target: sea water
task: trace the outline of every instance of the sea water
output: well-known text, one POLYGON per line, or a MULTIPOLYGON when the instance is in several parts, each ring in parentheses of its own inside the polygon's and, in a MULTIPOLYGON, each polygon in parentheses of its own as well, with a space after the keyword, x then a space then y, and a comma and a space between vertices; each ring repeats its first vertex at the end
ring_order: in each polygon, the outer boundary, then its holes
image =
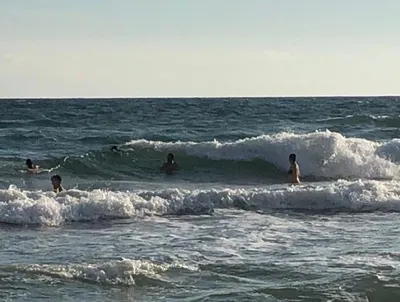
POLYGON ((0 300, 5 301, 400 301, 400 180, 400 99, 388 97, 378 98, 303 98, 147 99, 0 100, 0 300), (289 153, 296 153, 302 176, 302 185, 288 185, 289 153), (172 176, 161 173, 160 168, 169 152, 173 152, 181 170, 172 176), (52 192, 50 177, 54 174, 62 175, 65 190, 57 195, 52 192), (38 174, 26 173, 25 161, 28 157, 42 168, 38 174), (109 151, 116 144, 122 151, 109 151))

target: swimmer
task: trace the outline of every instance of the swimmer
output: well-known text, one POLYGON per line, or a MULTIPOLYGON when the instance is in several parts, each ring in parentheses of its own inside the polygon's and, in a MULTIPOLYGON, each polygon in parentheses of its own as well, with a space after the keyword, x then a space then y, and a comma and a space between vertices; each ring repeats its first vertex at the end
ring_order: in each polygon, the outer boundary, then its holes
POLYGON ((115 146, 113 146, 109 149, 114 152, 121 152, 121 151, 118 147, 114 145, 115 146))
POLYGON ((169 153, 167 157, 167 163, 166 161, 160 169, 161 171, 165 171, 165 173, 170 175, 179 168, 179 165, 176 163, 174 159, 174 155, 171 153, 169 153))
POLYGON ((29 172, 36 172, 38 171, 40 167, 38 165, 34 165, 32 161, 30 160, 32 159, 27 159, 26 162, 27 167, 29 172))
POLYGON ((62 178, 58 175, 53 175, 51 178, 51 182, 53 186, 53 192, 55 193, 59 193, 64 190, 63 189, 61 185, 62 178))
POLYGON ((288 172, 290 175, 290 181, 293 183, 300 183, 300 169, 296 161, 296 154, 290 154, 289 157, 290 167, 288 172))

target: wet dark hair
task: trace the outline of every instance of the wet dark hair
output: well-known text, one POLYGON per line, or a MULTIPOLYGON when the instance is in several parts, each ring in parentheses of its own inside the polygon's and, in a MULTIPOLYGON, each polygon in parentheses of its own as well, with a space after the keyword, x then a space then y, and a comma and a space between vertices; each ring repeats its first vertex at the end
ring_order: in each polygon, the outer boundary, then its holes
POLYGON ((167 157, 167 161, 168 163, 171 162, 172 163, 173 162, 175 157, 174 156, 172 153, 168 153, 167 157))
POLYGON ((293 153, 289 155, 289 159, 294 161, 295 163, 296 159, 296 154, 293 153))
POLYGON ((61 175, 60 177, 57 173, 55 176, 54 174, 51 178, 51 180, 56 179, 60 182, 62 181, 61 175))
POLYGON ((113 151, 120 151, 120 149, 116 146, 115 145, 111 147, 110 150, 113 151))
POLYGON ((33 161, 32 163, 31 159, 27 159, 26 162, 26 166, 27 164, 28 168, 31 168, 29 169, 33 168, 33 161))

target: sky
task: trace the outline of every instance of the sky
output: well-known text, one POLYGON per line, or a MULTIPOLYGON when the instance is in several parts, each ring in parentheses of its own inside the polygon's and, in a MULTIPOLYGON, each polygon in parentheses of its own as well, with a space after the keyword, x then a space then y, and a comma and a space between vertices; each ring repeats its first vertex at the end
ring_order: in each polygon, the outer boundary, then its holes
POLYGON ((400 1, 395 0, 132 0, 0 0, 0 98, 45 97, 176 97, 199 96, 299 96, 342 95, 400 95, 400 1))

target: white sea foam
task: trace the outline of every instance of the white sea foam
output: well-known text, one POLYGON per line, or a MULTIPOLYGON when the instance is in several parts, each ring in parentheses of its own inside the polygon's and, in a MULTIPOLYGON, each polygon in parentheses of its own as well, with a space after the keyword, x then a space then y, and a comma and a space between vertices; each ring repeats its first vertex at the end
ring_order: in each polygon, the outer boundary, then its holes
POLYGON ((386 143, 380 145, 377 149, 377 154, 390 160, 397 163, 400 163, 400 139, 394 139, 386 143))
POLYGON ((38 192, 22 191, 13 186, 6 190, 0 190, 0 222, 16 224, 33 224, 57 226, 67 221, 95 221, 99 219, 106 219, 140 217, 144 215, 173 215, 196 214, 210 214, 214 209, 235 208, 246 210, 257 210, 266 211, 270 210, 331 211, 357 212, 374 211, 395 211, 400 212, 400 182, 395 180, 389 181, 380 181, 368 180, 350 181, 341 180, 329 183, 317 183, 294 186, 285 185, 254 188, 243 188, 207 189, 201 190, 169 189, 157 191, 115 192, 99 190, 89 191, 72 190, 64 192, 57 196, 51 192, 38 192))
POLYGON ((351 177, 360 178, 397 178, 400 174, 400 166, 393 161, 400 161, 400 140, 394 140, 384 143, 358 138, 347 138, 339 133, 325 131, 305 134, 297 134, 284 132, 273 135, 266 135, 238 140, 233 142, 220 142, 216 140, 207 142, 168 142, 141 140, 132 141, 126 144, 134 149, 151 149, 164 152, 178 152, 193 156, 206 157, 215 160, 223 159, 234 160, 241 160, 264 159, 285 171, 288 167, 288 155, 296 152, 303 176, 310 176, 332 178, 338 179, 351 177))
POLYGON ((378 120, 396 119, 399 117, 400 117, 399 115, 392 116, 384 115, 377 115, 379 116, 371 115, 348 115, 344 117, 342 116, 334 117, 330 117, 316 120, 319 122, 325 122, 338 121, 342 121, 354 119, 360 119, 369 120, 367 119, 378 120))
POLYGON ((21 265, 11 268, 13 269, 22 272, 55 278, 66 279, 71 279, 89 282, 103 283, 117 285, 135 285, 135 282, 138 277, 143 277, 155 280, 160 280, 162 274, 172 268, 184 269, 194 271, 198 268, 177 263, 169 264, 157 264, 147 261, 124 259, 117 261, 111 261, 103 264, 55 265, 21 265))

